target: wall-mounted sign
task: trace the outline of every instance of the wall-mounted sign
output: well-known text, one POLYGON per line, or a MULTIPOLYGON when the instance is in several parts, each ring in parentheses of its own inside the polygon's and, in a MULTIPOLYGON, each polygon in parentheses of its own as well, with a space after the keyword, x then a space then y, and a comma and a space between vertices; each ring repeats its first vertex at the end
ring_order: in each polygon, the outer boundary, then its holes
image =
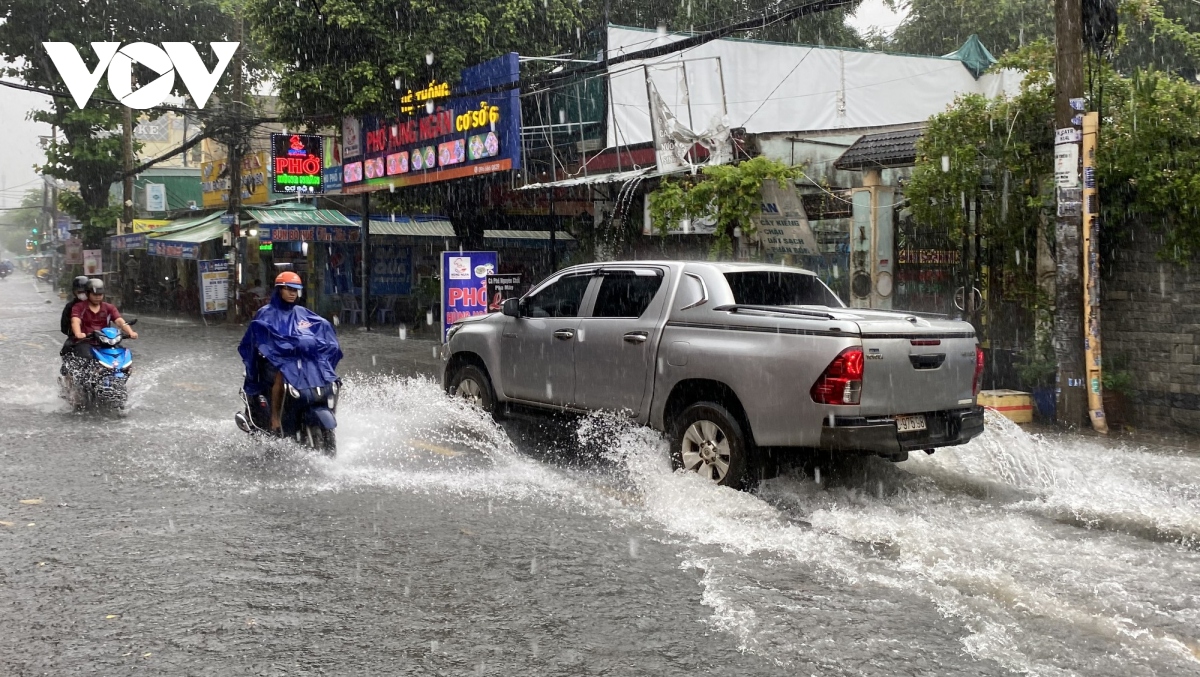
POLYGON ((431 81, 426 87, 415 92, 410 89, 401 98, 401 114, 412 114, 416 109, 417 104, 423 105, 427 101, 435 101, 449 97, 451 92, 449 84, 444 82, 431 81))
POLYGON ((323 174, 325 195, 340 193, 342 186, 342 157, 341 146, 336 137, 324 137, 324 167, 323 174))
MULTIPOLYGON (((470 96, 467 92, 495 89, 516 83, 519 69, 516 53, 510 54, 463 70, 459 86, 453 91, 444 83, 433 83, 425 89, 411 93, 411 100, 400 108, 412 112, 397 118, 364 117, 356 131, 361 133, 361 147, 358 153, 351 152, 351 144, 343 137, 343 193, 351 194, 459 178, 512 169, 520 165, 520 101, 517 88, 470 96), (426 106, 417 104, 436 100, 437 106, 433 113, 426 113, 426 106)), ((348 133, 344 123, 343 135, 348 133)))
POLYGON ((150 212, 163 212, 167 210, 166 188, 164 184, 157 184, 147 183, 144 185, 146 210, 150 212))
POLYGON ((323 193, 324 155, 323 139, 320 135, 297 134, 277 134, 271 134, 271 165, 272 187, 273 192, 314 195, 323 193))
MULTIPOLYGON (((245 155, 242 160, 241 184, 241 205, 266 204, 269 200, 267 181, 267 154, 261 151, 245 155)), ((227 159, 222 159, 201 163, 201 178, 202 204, 204 208, 225 207, 229 203, 230 176, 227 159)))
POLYGON ((147 241, 148 247, 148 254, 153 256, 182 259, 188 259, 193 260, 198 258, 200 247, 200 243, 169 241, 151 238, 147 241))

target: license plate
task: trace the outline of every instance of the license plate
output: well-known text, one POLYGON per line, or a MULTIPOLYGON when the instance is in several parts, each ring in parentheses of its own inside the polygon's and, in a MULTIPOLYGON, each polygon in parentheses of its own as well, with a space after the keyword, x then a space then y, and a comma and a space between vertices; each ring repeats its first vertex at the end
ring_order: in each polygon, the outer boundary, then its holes
POLYGON ((921 431, 926 430, 926 420, 924 415, 914 415, 910 416, 896 416, 895 421, 898 433, 921 431))

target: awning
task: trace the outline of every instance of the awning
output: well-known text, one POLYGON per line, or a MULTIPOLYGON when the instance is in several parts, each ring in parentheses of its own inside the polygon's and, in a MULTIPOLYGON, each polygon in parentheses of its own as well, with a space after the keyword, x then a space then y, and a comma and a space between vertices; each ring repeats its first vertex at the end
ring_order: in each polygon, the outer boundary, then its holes
POLYGON ((217 212, 209 214, 173 220, 162 226, 156 228, 151 232, 145 233, 152 237, 160 237, 169 233, 173 233, 189 229, 198 226, 216 222, 217 224, 225 212, 217 212))
POLYGON ((286 226, 333 226, 358 227, 358 225, 336 210, 320 209, 274 208, 246 209, 247 215, 262 225, 271 226, 277 225, 286 226))
POLYGON ((631 179, 648 176, 653 172, 657 174, 655 166, 626 171, 610 173, 600 173, 574 177, 557 181, 524 185, 517 190, 528 190, 558 188, 606 183, 622 183, 631 179))
POLYGON ((188 228, 174 229, 168 232, 157 232, 147 239, 147 247, 149 255, 171 258, 198 259, 201 243, 222 238, 230 229, 219 221, 219 212, 188 228))
MULTIPOLYGON (((542 240, 549 241, 550 237, 550 231, 532 230, 489 230, 484 230, 484 239, 491 239, 535 240, 542 240)), ((574 241, 575 239, 570 234, 560 230, 556 230, 555 235, 555 241, 574 241)))
POLYGON ((370 235, 392 235, 418 237, 431 237, 454 238, 456 234, 450 221, 442 219, 419 220, 407 217, 398 217, 394 220, 381 220, 373 218, 370 221, 370 235))

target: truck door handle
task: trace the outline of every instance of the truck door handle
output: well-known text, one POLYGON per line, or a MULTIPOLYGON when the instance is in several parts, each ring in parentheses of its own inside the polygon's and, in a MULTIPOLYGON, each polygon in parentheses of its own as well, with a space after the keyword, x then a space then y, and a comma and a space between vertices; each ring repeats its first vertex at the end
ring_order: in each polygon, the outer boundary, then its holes
POLYGON ((648 333, 644 331, 637 331, 624 334, 623 340, 630 343, 640 344, 646 342, 648 339, 648 333))
POLYGON ((937 369, 943 364, 946 354, 927 354, 923 355, 909 355, 910 362, 915 369, 922 370, 937 369))
POLYGON ((573 338, 576 332, 572 329, 561 329, 553 332, 554 338, 562 340, 569 340, 573 338))

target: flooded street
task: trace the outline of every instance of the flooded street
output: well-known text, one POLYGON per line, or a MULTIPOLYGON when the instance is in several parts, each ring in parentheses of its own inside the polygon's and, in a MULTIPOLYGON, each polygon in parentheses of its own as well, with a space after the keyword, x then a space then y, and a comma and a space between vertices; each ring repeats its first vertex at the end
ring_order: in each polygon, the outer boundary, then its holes
POLYGON ((57 394, 60 300, 22 274, 3 283, 0 346, 0 675, 116 674, 261 675, 331 674, 544 675, 1187 675, 1200 670, 1200 455, 1170 448, 1056 435, 1036 436, 993 416, 984 435, 967 445, 894 465, 879 459, 850 459, 808 474, 796 469, 745 494, 672 471, 659 434, 602 414, 550 431, 522 421, 503 424, 441 393, 433 342, 343 331, 345 395, 339 407, 339 455, 331 461, 288 443, 252 441, 233 424, 242 367, 234 351, 241 329, 146 317, 138 325, 130 409, 121 417, 74 414, 57 394))

